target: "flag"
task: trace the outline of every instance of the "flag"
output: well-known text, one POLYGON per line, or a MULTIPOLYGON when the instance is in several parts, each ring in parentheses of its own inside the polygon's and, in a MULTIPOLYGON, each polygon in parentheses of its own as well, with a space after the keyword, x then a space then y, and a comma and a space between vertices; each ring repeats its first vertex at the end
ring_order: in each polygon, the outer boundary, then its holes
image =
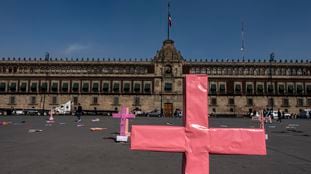
POLYGON ((170 2, 168 2, 168 26, 171 27, 172 25, 172 20, 170 12, 170 2))
POLYGON ((172 19, 170 13, 168 15, 168 24, 170 28, 172 25, 172 19))

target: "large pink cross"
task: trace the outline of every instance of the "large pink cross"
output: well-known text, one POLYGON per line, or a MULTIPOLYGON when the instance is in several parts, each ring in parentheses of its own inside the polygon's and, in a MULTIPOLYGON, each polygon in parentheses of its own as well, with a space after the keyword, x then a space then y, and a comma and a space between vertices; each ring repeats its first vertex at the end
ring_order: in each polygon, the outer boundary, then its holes
POLYGON ((208 128, 208 100, 207 96, 208 92, 207 88, 208 82, 206 75, 186 75, 186 99, 185 108, 186 114, 185 123, 185 127, 175 126, 132 126, 131 145, 131 150, 148 150, 157 151, 180 152, 185 152, 185 163, 184 170, 185 174, 209 174, 209 154, 238 154, 261 155, 266 155, 265 133, 263 129, 221 128, 208 128))
POLYGON ((122 106, 121 109, 122 110, 118 113, 115 113, 113 114, 113 118, 120 118, 120 135, 123 136, 127 136, 129 135, 128 130, 128 119, 131 118, 135 118, 135 115, 134 114, 130 114, 127 107, 122 106))

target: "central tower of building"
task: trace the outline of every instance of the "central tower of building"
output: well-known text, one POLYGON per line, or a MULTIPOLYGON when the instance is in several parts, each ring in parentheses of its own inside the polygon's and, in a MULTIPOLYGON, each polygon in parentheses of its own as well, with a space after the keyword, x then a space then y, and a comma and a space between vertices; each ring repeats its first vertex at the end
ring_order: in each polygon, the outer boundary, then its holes
POLYGON ((162 47, 156 54, 153 60, 154 61, 155 77, 155 87, 154 92, 158 94, 160 103, 159 104, 161 111, 164 116, 172 116, 175 109, 183 109, 183 75, 182 66, 184 62, 183 58, 180 52, 175 47, 173 40, 168 39, 163 42, 162 47))

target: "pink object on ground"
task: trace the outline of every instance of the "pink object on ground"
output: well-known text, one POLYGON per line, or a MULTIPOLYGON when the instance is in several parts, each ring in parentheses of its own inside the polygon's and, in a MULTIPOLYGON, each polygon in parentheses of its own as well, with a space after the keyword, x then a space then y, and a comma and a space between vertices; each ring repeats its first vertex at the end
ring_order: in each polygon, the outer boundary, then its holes
POLYGON ((91 131, 100 131, 108 129, 106 128, 94 127, 95 128, 90 128, 91 131))
POLYGON ((129 136, 128 127, 128 119, 131 118, 135 118, 135 115, 134 114, 130 114, 127 107, 122 106, 121 109, 122 110, 118 113, 113 114, 113 118, 120 118, 120 135, 123 136, 129 136))
POLYGON ((53 114, 53 113, 52 109, 49 113, 50 115, 48 120, 50 121, 54 121, 53 114))
POLYGON ((132 150, 149 150, 156 151, 179 152, 185 152, 184 167, 184 174, 209 174, 209 154, 234 154, 257 155, 266 155, 265 133, 264 129, 221 128, 208 128, 208 102, 207 98, 208 90, 208 81, 206 75, 186 75, 186 85, 185 120, 185 127, 175 126, 132 126, 131 147, 132 150))

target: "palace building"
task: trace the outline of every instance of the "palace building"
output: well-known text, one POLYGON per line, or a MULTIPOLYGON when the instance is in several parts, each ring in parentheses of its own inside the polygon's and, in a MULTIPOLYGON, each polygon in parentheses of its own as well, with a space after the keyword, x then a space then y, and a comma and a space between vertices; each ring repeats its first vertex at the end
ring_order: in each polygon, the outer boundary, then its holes
POLYGON ((118 110, 122 104, 132 109, 138 108, 146 112, 156 109, 162 110, 165 116, 172 116, 176 109, 184 109, 184 78, 186 74, 208 74, 209 80, 209 113, 229 115, 242 115, 252 111, 267 108, 279 109, 291 113, 298 113, 301 109, 311 108, 311 61, 305 60, 241 60, 226 59, 206 60, 193 60, 183 58, 181 52, 176 49, 173 40, 165 40, 161 48, 152 59, 88 59, 38 58, 1 58, 0 63, 0 109, 7 109, 11 108, 26 109, 32 108, 39 109, 50 109, 71 100, 75 106, 79 103, 87 110, 118 110))

